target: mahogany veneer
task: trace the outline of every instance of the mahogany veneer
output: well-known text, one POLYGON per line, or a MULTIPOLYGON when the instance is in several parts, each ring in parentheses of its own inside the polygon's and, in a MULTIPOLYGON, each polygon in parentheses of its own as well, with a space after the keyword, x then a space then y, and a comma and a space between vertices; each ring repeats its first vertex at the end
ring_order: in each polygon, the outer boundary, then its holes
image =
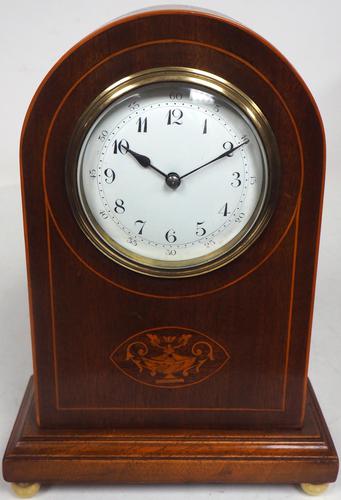
POLYGON ((4 476, 7 481, 53 483, 70 482, 125 483, 182 483, 186 482, 205 483, 322 483, 335 481, 338 469, 338 458, 316 398, 310 385, 309 389, 306 414, 303 427, 299 430, 235 431, 197 430, 119 430, 113 429, 99 430, 61 429, 49 430, 38 428, 35 419, 33 382, 31 378, 6 451, 4 463, 4 476))
POLYGON ((80 42, 55 65, 36 93, 24 123, 21 146, 21 166, 34 367, 34 386, 30 383, 4 459, 4 476, 7 481, 76 482, 331 482, 337 475, 337 455, 307 377, 325 166, 325 144, 321 117, 306 85, 285 58, 266 41, 240 24, 213 14, 178 9, 142 12, 110 23, 80 42), (216 74, 234 84, 258 105, 266 117, 277 139, 281 166, 279 192, 271 220, 258 239, 238 259, 208 274, 184 279, 164 279, 140 275, 122 267, 103 256, 85 236, 71 211, 65 180, 65 168, 70 139, 79 118, 96 96, 111 84, 136 72, 164 66, 190 67, 216 74), (140 376, 134 364, 128 362, 130 340, 140 338, 147 331, 176 335, 189 331, 193 339, 205 339, 209 362, 201 363, 198 377, 193 370, 182 387, 155 383, 148 375, 140 376))

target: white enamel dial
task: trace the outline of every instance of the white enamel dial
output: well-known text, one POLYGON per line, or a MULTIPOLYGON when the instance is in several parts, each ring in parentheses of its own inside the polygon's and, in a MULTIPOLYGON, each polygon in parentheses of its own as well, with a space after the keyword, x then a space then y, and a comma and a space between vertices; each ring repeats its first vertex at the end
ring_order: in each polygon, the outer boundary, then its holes
POLYGON ((263 207, 267 195, 269 173, 266 152, 261 139, 250 117, 234 102, 215 90, 195 83, 163 81, 139 87, 114 100, 95 119, 86 134, 79 152, 77 171, 77 188, 83 211, 93 231, 111 253, 123 256, 127 261, 138 262, 147 267, 158 269, 187 269, 196 267, 218 258, 238 245, 252 229, 263 207))

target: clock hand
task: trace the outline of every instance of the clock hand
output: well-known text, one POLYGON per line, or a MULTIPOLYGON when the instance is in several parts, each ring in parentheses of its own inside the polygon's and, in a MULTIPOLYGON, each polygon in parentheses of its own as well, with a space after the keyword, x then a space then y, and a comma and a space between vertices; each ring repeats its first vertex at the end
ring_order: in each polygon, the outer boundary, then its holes
POLYGON ((146 168, 150 168, 154 170, 160 174, 165 178, 167 178, 167 175, 156 167, 151 164, 151 160, 147 156, 137 153, 129 148, 128 147, 127 152, 131 154, 142 167, 146 168))
POLYGON ((230 147, 227 151, 226 151, 217 157, 206 163, 194 169, 180 177, 181 180, 186 177, 195 172, 216 161, 222 158, 227 157, 231 157, 233 152, 237 150, 239 148, 248 143, 249 143, 249 139, 245 139, 245 141, 240 144, 236 146, 235 146, 230 142, 229 141, 230 147))
POLYGON ((154 170, 160 174, 164 177, 167 185, 173 190, 178 188, 181 182, 181 178, 177 173, 173 172, 166 174, 151 164, 151 159, 146 156, 138 153, 128 148, 127 151, 129 153, 133 156, 142 167, 146 168, 150 168, 154 170))

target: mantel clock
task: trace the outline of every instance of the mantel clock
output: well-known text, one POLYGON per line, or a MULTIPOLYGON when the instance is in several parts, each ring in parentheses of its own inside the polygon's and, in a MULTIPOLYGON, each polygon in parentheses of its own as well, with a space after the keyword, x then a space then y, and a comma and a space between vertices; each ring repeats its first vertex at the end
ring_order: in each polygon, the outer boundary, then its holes
POLYGON ((36 92, 24 122, 21 144, 22 190, 35 376, 29 383, 4 459, 4 475, 20 495, 35 491, 37 483, 72 482, 123 483, 240 482, 303 483, 306 491, 316 492, 320 485, 336 480, 338 458, 307 376, 325 161, 325 144, 320 116, 309 91, 297 73, 278 51, 249 29, 219 15, 190 9, 168 9, 139 12, 108 24, 77 44, 55 65, 36 92))

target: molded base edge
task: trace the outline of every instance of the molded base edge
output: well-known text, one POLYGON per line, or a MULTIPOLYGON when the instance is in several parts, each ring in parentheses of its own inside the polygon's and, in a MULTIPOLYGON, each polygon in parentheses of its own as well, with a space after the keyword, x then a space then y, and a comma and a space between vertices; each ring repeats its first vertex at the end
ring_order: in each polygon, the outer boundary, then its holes
POLYGON ((270 431, 240 430, 178 430, 138 429, 125 430, 109 429, 90 429, 86 430, 68 429, 40 429, 35 422, 33 379, 29 383, 4 456, 3 471, 5 480, 12 482, 67 483, 189 483, 328 483, 336 480, 338 469, 338 458, 326 424, 312 388, 309 383, 306 415, 303 427, 298 430, 274 430, 270 431))

